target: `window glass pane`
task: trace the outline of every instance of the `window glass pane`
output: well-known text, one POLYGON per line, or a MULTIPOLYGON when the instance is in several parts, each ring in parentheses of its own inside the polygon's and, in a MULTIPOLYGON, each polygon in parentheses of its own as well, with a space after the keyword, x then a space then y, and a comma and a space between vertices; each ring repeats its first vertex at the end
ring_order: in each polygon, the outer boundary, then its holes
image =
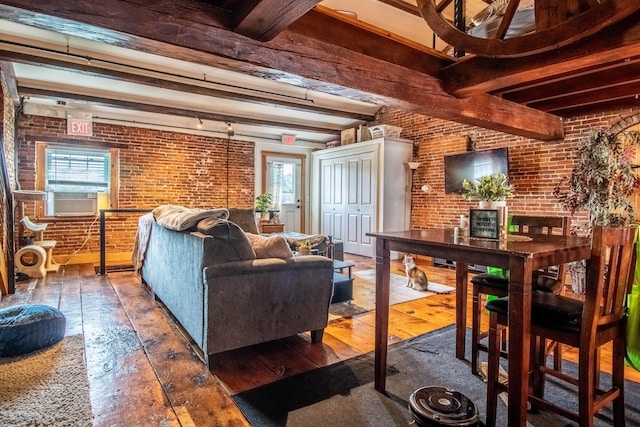
POLYGON ((282 204, 295 204, 295 163, 286 163, 278 161, 274 161, 267 165, 268 170, 267 187, 272 193, 273 197, 273 201, 272 205, 277 209, 280 209, 282 204))
POLYGON ((282 185, 281 189, 282 193, 281 198, 282 198, 281 203, 284 204, 291 204, 295 203, 295 165, 292 163, 284 163, 283 166, 282 185))
POLYGON ((109 162, 110 156, 108 151, 84 151, 80 150, 48 148, 46 152, 46 190, 55 192, 64 191, 70 192, 77 191, 90 191, 105 192, 109 191, 109 162))
POLYGON ((280 209, 281 199, 282 175, 283 172, 282 163, 278 162, 272 162, 267 165, 268 169, 268 188, 272 195, 272 204, 276 209, 280 209))

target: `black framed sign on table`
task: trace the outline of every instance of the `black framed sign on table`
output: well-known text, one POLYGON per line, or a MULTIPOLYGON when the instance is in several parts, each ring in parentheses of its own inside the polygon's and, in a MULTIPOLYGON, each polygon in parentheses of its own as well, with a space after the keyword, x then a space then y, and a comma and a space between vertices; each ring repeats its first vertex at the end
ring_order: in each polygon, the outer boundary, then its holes
POLYGON ((470 209, 469 220, 469 237, 472 238, 499 239, 501 234, 501 211, 498 209, 470 209))

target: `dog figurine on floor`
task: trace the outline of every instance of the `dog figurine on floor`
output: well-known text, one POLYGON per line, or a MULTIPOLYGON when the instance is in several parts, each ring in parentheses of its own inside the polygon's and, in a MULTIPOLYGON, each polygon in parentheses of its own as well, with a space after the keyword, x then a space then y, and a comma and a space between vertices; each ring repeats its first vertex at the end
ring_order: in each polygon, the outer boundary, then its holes
POLYGON ((425 272, 416 266, 415 261, 412 255, 406 254, 403 259, 403 262, 405 266, 405 270, 407 278, 407 287, 417 290, 422 291, 428 290, 429 283, 425 272))

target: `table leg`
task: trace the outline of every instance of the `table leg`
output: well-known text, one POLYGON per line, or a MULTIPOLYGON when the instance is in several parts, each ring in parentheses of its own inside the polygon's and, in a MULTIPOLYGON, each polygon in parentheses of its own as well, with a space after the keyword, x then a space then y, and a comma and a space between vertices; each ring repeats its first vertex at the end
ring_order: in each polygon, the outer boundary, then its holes
POLYGON ((508 426, 526 426, 527 402, 529 383, 530 334, 531 304, 531 283, 532 271, 530 259, 512 258, 510 262, 509 305, 508 322, 509 332, 509 364, 508 371, 509 391, 508 426))
POLYGON ((375 326, 375 347, 374 366, 375 364, 374 383, 375 389, 380 392, 384 393, 386 385, 387 349, 388 341, 389 298, 390 291, 389 287, 390 273, 390 251, 386 247, 386 241, 381 238, 376 238, 376 303, 375 326))
POLYGON ((465 358, 466 331, 467 299, 468 273, 468 266, 466 263, 456 262, 456 358, 464 360, 465 358))
POLYGON ((99 235, 100 257, 100 270, 99 274, 103 277, 106 273, 106 248, 105 227, 106 223, 105 222, 105 211, 100 209, 99 218, 99 235))

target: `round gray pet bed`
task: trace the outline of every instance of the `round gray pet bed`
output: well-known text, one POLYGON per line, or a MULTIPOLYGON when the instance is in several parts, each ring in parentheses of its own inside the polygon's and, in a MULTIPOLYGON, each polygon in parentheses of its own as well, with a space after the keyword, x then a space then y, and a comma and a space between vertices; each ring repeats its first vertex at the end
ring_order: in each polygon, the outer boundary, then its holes
POLYGON ((65 334, 66 320, 64 314, 54 307, 30 304, 8 307, 0 310, 0 357, 8 357, 24 354, 50 346, 62 340, 65 334))

